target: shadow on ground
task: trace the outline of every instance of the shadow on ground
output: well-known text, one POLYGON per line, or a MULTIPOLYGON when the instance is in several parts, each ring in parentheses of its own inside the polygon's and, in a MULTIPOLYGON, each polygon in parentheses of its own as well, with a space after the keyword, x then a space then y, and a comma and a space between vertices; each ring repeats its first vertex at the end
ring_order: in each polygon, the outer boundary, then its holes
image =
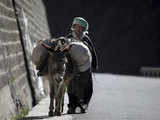
MULTIPOLYGON (((32 120, 41 119, 50 118, 50 116, 46 115, 42 116, 30 116, 22 118, 21 120, 32 120)), ((68 115, 81 114, 86 114, 84 113, 79 113, 69 114, 65 113, 61 115, 68 115)), ((54 117, 53 115, 52 117, 54 117)))
POLYGON ((49 118, 49 116, 47 115, 43 116, 31 116, 22 118, 21 120, 31 120, 42 119, 49 118))

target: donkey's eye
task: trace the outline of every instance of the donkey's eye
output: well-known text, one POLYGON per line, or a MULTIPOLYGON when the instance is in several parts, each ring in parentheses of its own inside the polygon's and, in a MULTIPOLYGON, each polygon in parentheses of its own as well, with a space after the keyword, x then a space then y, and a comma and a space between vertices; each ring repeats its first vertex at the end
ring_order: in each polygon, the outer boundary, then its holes
POLYGON ((63 41, 61 41, 61 44, 64 45, 66 43, 63 41))

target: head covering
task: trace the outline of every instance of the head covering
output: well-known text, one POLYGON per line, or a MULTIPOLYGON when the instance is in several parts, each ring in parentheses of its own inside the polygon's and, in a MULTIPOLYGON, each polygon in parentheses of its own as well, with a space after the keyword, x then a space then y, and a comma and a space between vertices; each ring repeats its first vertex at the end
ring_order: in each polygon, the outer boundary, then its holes
POLYGON ((84 29, 83 33, 84 32, 87 32, 89 27, 89 24, 88 23, 84 18, 80 17, 75 17, 73 20, 71 30, 74 30, 74 25, 77 24, 81 25, 84 29))

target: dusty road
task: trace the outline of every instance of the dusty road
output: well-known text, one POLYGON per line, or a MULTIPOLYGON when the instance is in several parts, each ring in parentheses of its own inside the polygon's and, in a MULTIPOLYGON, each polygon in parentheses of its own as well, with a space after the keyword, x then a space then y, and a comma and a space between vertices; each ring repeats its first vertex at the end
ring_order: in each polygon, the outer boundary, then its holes
MULTIPOLYGON (((160 120, 160 78, 147 78, 139 77, 125 76, 106 74, 97 74, 95 75, 94 84, 94 91, 93 95, 88 111, 89 112, 85 114, 67 115, 63 115, 60 117, 47 117, 48 111, 49 102, 49 98, 48 97, 41 101, 39 105, 38 105, 30 111, 27 117, 32 119, 55 120, 160 120)), ((66 94, 65 101, 65 113, 67 109, 67 104, 68 100, 66 94)))

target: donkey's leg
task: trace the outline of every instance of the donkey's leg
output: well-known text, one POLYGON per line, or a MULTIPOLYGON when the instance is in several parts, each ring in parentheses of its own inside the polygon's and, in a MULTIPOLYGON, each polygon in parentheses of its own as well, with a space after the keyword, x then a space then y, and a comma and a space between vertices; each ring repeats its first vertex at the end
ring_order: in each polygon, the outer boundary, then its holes
POLYGON ((55 110, 54 115, 59 116, 61 116, 61 111, 60 110, 61 106, 60 108, 61 104, 61 91, 59 89, 59 85, 57 85, 56 88, 55 103, 55 110))
POLYGON ((59 86, 57 90, 56 97, 56 106, 55 113, 59 115, 61 115, 62 111, 63 113, 64 100, 64 96, 66 88, 64 81, 61 81, 59 84, 59 86))
POLYGON ((61 116, 60 105, 61 101, 57 99, 56 98, 56 103, 55 101, 56 105, 54 115, 57 116, 61 116))
POLYGON ((57 116, 61 115, 62 101, 63 94, 64 92, 63 93, 64 89, 63 91, 64 87, 63 86, 64 82, 64 78, 66 67, 65 63, 64 62, 60 62, 58 65, 59 67, 57 73, 58 71, 57 75, 58 79, 58 83, 55 99, 56 99, 56 103, 55 114, 59 115, 57 116))
POLYGON ((57 94, 56 95, 57 100, 59 100, 59 102, 58 106, 60 110, 61 113, 63 113, 64 101, 64 97, 66 89, 66 86, 64 80, 60 82, 57 94))
POLYGON ((61 85, 60 83, 59 90, 60 94, 59 92, 60 96, 59 97, 60 101, 60 112, 63 113, 64 101, 64 97, 66 89, 66 88, 64 81, 61 85))
POLYGON ((50 101, 49 112, 49 116, 53 116, 54 102, 54 87, 52 83, 50 83, 50 101))
POLYGON ((64 107, 64 95, 62 96, 61 105, 61 113, 63 113, 64 107))

